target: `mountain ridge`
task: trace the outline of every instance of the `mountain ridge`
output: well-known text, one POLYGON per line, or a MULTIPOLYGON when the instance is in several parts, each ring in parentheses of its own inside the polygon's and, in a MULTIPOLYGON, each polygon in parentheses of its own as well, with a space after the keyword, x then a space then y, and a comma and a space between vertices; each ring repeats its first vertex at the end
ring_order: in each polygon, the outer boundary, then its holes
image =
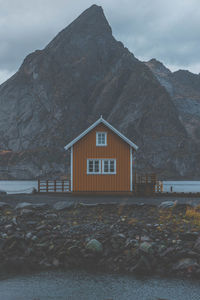
POLYGON ((200 147, 200 75, 192 73, 187 70, 180 70, 173 72, 168 72, 168 70, 162 63, 162 72, 160 72, 158 67, 161 63, 155 60, 151 60, 145 63, 152 71, 161 84, 164 86, 170 95, 178 111, 179 117, 188 134, 197 146, 200 147))

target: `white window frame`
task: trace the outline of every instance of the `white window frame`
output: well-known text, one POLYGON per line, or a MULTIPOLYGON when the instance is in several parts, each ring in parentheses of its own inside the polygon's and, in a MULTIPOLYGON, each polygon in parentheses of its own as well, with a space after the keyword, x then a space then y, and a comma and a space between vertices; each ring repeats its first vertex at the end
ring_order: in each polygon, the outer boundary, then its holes
POLYGON ((91 158, 93 159, 88 158, 90 159, 87 159, 87 174, 90 175, 97 175, 101 174, 106 175, 115 175, 116 173, 116 158, 111 158, 105 159, 107 158, 101 159, 97 158, 95 159, 91 158), (99 161, 99 172, 90 172, 89 169, 89 161, 99 161), (109 164, 109 170, 110 168, 110 162, 111 160, 114 161, 114 172, 104 172, 104 161, 108 161, 109 162, 108 166, 109 164))
MULTIPOLYGON (((95 175, 96 174, 101 174, 101 159, 87 159, 87 174, 91 174, 95 175), (97 161, 99 162, 99 172, 90 172, 89 169, 89 161, 94 161, 92 162, 97 161)), ((94 169, 94 164, 93 166, 93 171, 94 169)))
POLYGON ((96 132, 96 146, 101 147, 107 146, 107 132, 96 132), (98 135, 100 134, 105 134, 105 144, 99 144, 98 141, 98 135))
POLYGON ((116 159, 114 158, 111 158, 107 159, 102 159, 102 174, 106 175, 107 174, 111 175, 112 174, 116 174, 116 159), (109 172, 111 171, 105 172, 104 169, 104 162, 107 161, 108 161, 108 168, 110 171, 110 161, 114 161, 114 172, 109 172))

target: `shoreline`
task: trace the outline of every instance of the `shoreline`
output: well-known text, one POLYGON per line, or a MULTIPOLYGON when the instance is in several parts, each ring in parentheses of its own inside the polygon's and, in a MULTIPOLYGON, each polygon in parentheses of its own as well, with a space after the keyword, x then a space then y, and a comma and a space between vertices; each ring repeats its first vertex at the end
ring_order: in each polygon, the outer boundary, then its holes
POLYGON ((122 274, 126 275, 157 276, 164 278, 171 277, 185 279, 200 279, 200 206, 193 207, 188 204, 163 204, 159 206, 150 204, 100 204, 74 203, 67 201, 60 201, 50 205, 43 203, 38 204, 24 203, 18 203, 14 208, 6 203, 1 205, 0 210, 0 262, 1 270, 14 271, 29 271, 72 270, 76 269, 88 271, 95 270, 105 273, 122 274))

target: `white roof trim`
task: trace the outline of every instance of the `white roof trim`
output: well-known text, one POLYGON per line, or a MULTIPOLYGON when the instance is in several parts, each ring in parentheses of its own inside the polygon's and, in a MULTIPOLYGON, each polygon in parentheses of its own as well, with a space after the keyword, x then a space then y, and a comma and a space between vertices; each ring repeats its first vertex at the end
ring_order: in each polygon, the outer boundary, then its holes
POLYGON ((138 149, 138 146, 131 141, 121 133, 105 120, 101 116, 97 121, 92 124, 89 128, 84 131, 78 136, 63 148, 66 150, 68 150, 70 148, 78 141, 82 138, 89 132, 99 124, 102 123, 105 125, 120 137, 133 148, 136 150, 138 149))

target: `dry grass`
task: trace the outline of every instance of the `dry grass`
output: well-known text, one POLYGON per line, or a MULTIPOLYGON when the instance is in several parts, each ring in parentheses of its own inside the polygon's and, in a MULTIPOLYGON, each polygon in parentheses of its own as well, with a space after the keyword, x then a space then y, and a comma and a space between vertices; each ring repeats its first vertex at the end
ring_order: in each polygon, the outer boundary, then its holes
MULTIPOLYGON (((171 229, 175 232, 183 232, 188 230, 195 231, 199 231, 200 229, 200 206, 199 206, 195 208, 187 207, 186 211, 184 212, 175 213, 172 208, 165 210, 160 210, 159 213, 159 222, 162 226, 160 229, 161 231, 166 228, 171 227, 171 229)), ((159 226, 158 229, 159 231, 159 226)))
POLYGON ((185 216, 195 225, 200 227, 200 209, 199 209, 200 207, 195 207, 197 208, 187 208, 185 216))

